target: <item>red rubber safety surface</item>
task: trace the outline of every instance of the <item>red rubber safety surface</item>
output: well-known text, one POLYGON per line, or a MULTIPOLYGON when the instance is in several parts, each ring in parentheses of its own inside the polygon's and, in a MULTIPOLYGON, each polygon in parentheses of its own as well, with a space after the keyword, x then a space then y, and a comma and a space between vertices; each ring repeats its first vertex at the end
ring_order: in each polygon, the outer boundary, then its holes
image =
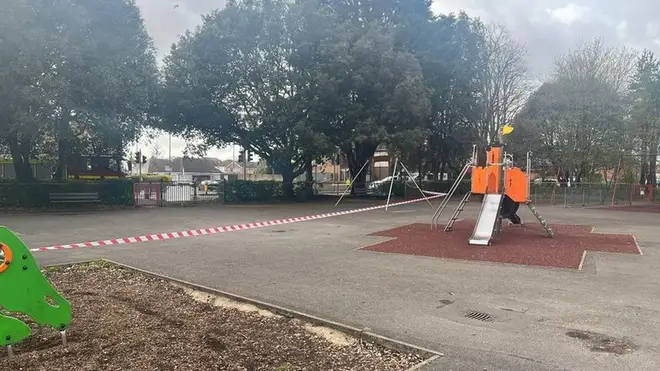
POLYGON ((372 236, 392 237, 392 240, 361 248, 368 251, 406 254, 453 259, 483 261, 549 267, 580 269, 583 257, 585 251, 599 251, 603 252, 641 254, 633 235, 619 235, 591 233, 591 226, 551 224, 555 237, 549 239, 540 225, 534 224, 515 226, 504 225, 501 232, 488 247, 468 245, 468 241, 476 221, 465 220, 455 222, 453 232, 443 232, 444 225, 434 231, 429 224, 413 224, 372 234, 372 236))

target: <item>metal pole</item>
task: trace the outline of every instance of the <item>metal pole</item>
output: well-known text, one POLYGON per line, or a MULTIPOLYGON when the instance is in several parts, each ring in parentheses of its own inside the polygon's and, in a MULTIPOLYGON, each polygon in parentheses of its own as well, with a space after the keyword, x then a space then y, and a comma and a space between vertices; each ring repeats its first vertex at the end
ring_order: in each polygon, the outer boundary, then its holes
POLYGON ((396 172, 398 165, 398 158, 399 157, 395 158, 395 165, 393 170, 392 177, 390 184, 387 200, 385 208, 385 211, 389 210, 388 209, 389 204, 391 196, 394 180, 396 176, 396 172))
POLYGON ((526 168, 526 175, 528 182, 527 193, 526 198, 529 202, 530 199, 531 183, 531 152, 527 151, 526 168))
POLYGON ((431 204, 426 195, 421 189, 416 182, 414 178, 402 162, 401 165, 404 170, 412 180, 417 189, 419 190, 422 196, 425 200, 428 203, 429 207, 433 208, 432 204, 431 204))
POLYGON ((138 158, 139 172, 139 181, 142 182, 142 152, 140 149, 138 158))
POLYGON ((243 153, 244 157, 243 166, 243 180, 247 180, 247 162, 248 150, 246 149, 244 149, 243 153))
POLYGON ((350 184, 348 184, 345 190, 342 194, 340 198, 335 205, 335 207, 339 204, 345 195, 346 193, 351 187, 354 181, 360 174, 362 172, 369 162, 369 160, 367 160, 362 167, 351 181, 350 184))

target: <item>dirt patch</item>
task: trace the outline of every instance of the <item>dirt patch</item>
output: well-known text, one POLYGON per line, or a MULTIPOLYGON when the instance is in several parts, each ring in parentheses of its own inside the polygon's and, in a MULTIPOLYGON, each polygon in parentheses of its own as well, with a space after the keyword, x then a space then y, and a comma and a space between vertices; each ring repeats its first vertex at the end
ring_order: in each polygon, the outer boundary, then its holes
POLYGON ((504 225, 502 231, 494 240, 492 245, 487 247, 471 246, 468 241, 475 224, 474 220, 463 220, 455 223, 452 231, 444 232, 443 225, 434 230, 427 224, 414 224, 380 232, 372 235, 394 238, 392 240, 365 247, 364 250, 466 260, 471 260, 565 268, 579 268, 585 251, 640 254, 632 235, 601 234, 593 233, 591 226, 551 224, 555 237, 549 239, 538 223, 531 221, 524 225, 504 225))
POLYGON ((638 347, 628 339, 611 337, 606 335, 587 331, 577 330, 570 330, 565 334, 570 337, 581 340, 587 344, 591 351, 597 352, 612 353, 622 355, 634 352, 638 347))
POLYGON ((68 333, 68 348, 61 346, 59 332, 46 328, 32 326, 35 330, 32 337, 14 347, 15 356, 0 363, 0 370, 24 371, 41 370, 141 370, 241 370, 245 371, 270 370, 286 371, 299 370, 404 370, 422 361, 420 357, 391 350, 355 339, 336 331, 309 325, 298 320, 276 315, 251 306, 189 290, 162 280, 104 263, 96 263, 57 269, 48 269, 46 275, 72 304, 74 321, 68 333))

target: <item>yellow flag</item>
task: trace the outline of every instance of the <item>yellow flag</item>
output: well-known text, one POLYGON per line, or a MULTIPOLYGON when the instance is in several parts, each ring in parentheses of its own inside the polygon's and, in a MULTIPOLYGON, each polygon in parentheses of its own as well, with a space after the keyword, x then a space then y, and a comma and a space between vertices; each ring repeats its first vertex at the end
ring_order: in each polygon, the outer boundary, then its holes
POLYGON ((508 125, 504 125, 502 128, 502 133, 503 135, 507 135, 513 132, 514 130, 514 128, 512 126, 508 125))

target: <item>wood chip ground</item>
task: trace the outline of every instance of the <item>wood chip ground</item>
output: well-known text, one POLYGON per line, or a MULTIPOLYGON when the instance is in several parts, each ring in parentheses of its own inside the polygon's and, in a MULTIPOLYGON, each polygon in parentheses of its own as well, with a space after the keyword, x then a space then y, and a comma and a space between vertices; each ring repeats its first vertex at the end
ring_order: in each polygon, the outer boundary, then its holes
POLYGON ((0 350, 0 370, 15 371, 79 371, 124 370, 128 371, 173 370, 237 370, 248 371, 266 370, 281 371, 304 370, 362 370, 395 371, 404 370, 422 361, 419 357, 394 351, 350 338, 348 343, 331 342, 323 334, 298 320, 228 307, 220 307, 193 299, 189 292, 166 281, 104 263, 94 263, 64 268, 50 269, 45 273, 65 297, 72 302, 74 320, 68 334, 68 348, 62 347, 58 331, 33 326, 34 332, 30 339, 14 347, 14 357, 7 359, 5 350, 0 350))

